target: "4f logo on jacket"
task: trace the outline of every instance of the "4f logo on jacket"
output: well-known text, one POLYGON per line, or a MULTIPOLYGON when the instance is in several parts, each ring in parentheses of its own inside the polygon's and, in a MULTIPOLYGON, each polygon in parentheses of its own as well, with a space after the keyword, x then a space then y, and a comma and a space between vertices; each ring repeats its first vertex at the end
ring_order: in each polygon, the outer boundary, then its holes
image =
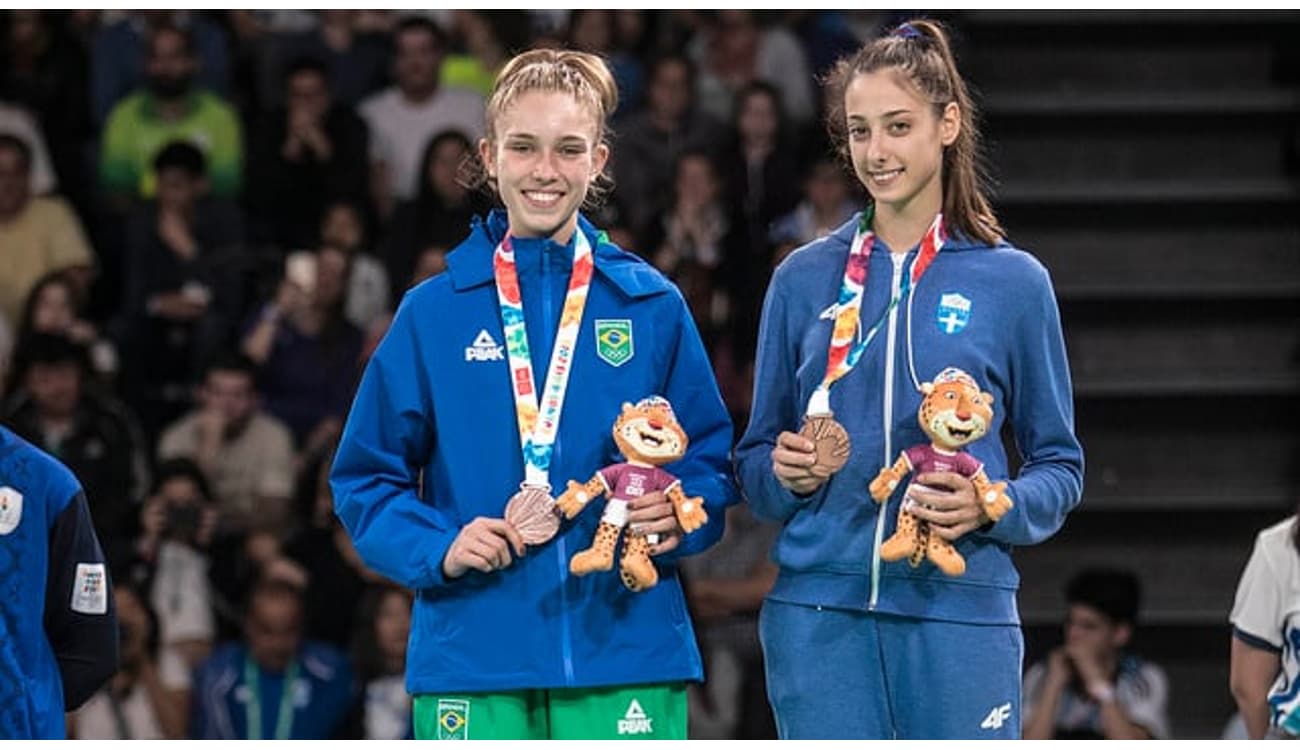
POLYGON ((980 725, 980 728, 995 731, 1001 729, 1006 722, 1011 718, 1012 706, 1010 701, 999 706, 994 707, 984 719, 980 725))
POLYGON ((653 734, 652 719, 648 717, 638 700, 632 699, 623 718, 618 721, 617 734, 622 735, 653 734))
POLYGON ((471 345, 465 348, 465 362, 484 361, 499 361, 504 359, 503 346, 497 344, 486 329, 482 329, 471 345))

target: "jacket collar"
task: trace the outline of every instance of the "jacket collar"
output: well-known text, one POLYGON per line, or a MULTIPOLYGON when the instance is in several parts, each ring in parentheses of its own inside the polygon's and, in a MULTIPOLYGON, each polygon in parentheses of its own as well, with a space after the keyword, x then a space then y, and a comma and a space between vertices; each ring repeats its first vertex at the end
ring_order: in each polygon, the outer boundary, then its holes
MULTIPOLYGON (((504 209, 493 209, 486 218, 476 215, 472 221, 470 236, 447 257, 448 271, 454 289, 459 292, 494 282, 493 257, 496 247, 507 232, 508 222, 504 209)), ((635 256, 621 249, 608 240, 607 236, 579 213, 578 228, 592 245, 596 271, 627 296, 635 298, 648 296, 666 291, 667 286, 657 272, 635 256)))
MULTIPOLYGON (((950 236, 945 239, 942 249, 944 251, 985 249, 991 247, 987 243, 967 235, 951 224, 946 224, 950 236)), ((856 212, 851 218, 831 233, 832 237, 846 246, 851 247, 862 212, 856 212)), ((1001 247, 1009 245, 1005 239, 1001 239, 992 247, 1001 247)))

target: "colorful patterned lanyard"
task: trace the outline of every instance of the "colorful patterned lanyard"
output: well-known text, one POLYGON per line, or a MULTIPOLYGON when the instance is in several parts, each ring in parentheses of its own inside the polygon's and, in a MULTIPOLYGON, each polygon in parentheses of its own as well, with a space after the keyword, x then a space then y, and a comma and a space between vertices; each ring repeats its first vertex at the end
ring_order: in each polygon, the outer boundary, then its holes
POLYGON ((576 229, 573 266, 539 408, 531 361, 519 283, 511 240, 508 235, 498 246, 494 256, 494 271, 515 400, 517 418, 525 466, 525 485, 544 487, 549 492, 549 467, 582 319, 594 266, 594 261, 590 244, 580 229, 576 229))
POLYGON ((946 237, 941 213, 937 215, 922 240, 918 254, 912 265, 911 272, 881 315, 856 345, 852 345, 853 338, 860 330, 860 312, 869 266, 869 259, 874 243, 874 234, 870 229, 874 213, 873 208, 868 208, 861 217, 846 265, 837 303, 837 311, 829 349, 826 375, 809 400, 806 414, 810 416, 829 413, 829 392, 833 384, 852 370, 891 312, 909 294, 941 249, 946 237))
MULTIPOLYGON (((248 740, 264 740, 262 724, 260 683, 258 668, 251 658, 245 658, 245 682, 250 694, 246 709, 248 740)), ((296 659, 289 665, 284 676, 274 739, 283 740, 290 738, 294 716, 293 695, 298 673, 298 663, 296 659)))

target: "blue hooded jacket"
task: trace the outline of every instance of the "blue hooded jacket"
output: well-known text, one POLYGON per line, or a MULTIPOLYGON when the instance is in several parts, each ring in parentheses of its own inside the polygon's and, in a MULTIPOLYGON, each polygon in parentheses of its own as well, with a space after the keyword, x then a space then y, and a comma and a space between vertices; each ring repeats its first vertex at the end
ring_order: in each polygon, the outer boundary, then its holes
MULTIPOLYGON (((524 468, 492 266, 493 251, 507 229, 505 213, 498 211, 474 225, 471 234, 448 258, 448 271, 407 292, 389 330, 367 367, 346 424, 331 475, 336 510, 368 566, 417 592, 407 660, 407 688, 413 694, 617 685, 701 679, 701 664, 673 558, 705 549, 721 537, 725 507, 739 499, 728 461, 732 427, 693 321, 677 288, 646 263, 610 244, 581 216, 578 226, 592 244, 595 266, 550 469, 550 481, 558 495, 568 479, 585 483, 598 469, 621 460, 610 432, 623 404, 657 394, 668 398, 691 441, 685 458, 663 468, 680 478, 687 495, 703 497, 710 522, 685 538, 678 550, 655 558, 662 580, 642 594, 625 590, 616 571, 573 577, 568 572, 569 557, 592 543, 604 500, 593 502, 555 537, 493 575, 472 571, 452 581, 444 578, 440 563, 461 528, 478 516, 499 518, 523 479, 524 468), (616 365, 598 355, 594 324, 605 319, 628 322, 632 356, 616 365)), ((547 239, 513 240, 534 373, 540 387, 546 373, 572 266, 573 240, 563 247, 547 239)))
MULTIPOLYGON (((811 496, 801 499, 780 485, 773 474, 770 454, 780 431, 799 431, 807 401, 824 376, 836 302, 858 216, 831 234, 796 251, 776 270, 765 300, 757 353, 755 394, 750 424, 736 451, 740 483, 756 515, 785 524, 772 554, 781 569, 771 597, 781 601, 976 624, 1018 624, 1015 594, 1020 580, 1011 559, 1011 546, 1039 543, 1056 532, 1081 495, 1084 456, 1074 433, 1071 383, 1056 303, 1047 271, 1032 256, 1003 243, 990 247, 953 234, 916 286, 909 301, 894 308, 854 369, 831 387, 830 407, 851 438, 852 452, 847 464, 811 496), (907 447, 930 442, 918 423, 919 387, 950 365, 965 370, 993 397, 994 419, 986 435, 965 448, 982 462, 991 481, 1009 480, 1007 457, 999 436, 1007 419, 1024 462, 1007 491, 1015 506, 1000 521, 966 535, 954 544, 968 563, 964 576, 949 578, 927 561, 913 569, 906 560, 888 563, 879 560, 880 545, 893 533, 906 480, 883 507, 871 498, 867 485, 907 447)), ((864 330, 880 318, 916 256, 916 249, 896 256, 876 237, 860 314, 864 330)))

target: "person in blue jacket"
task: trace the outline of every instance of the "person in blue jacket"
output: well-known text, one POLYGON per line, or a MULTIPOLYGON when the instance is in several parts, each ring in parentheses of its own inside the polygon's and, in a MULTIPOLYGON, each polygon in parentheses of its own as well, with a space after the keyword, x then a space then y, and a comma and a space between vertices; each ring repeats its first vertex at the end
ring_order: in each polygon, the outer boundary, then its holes
POLYGON ((605 121, 618 102, 613 79, 601 58, 573 51, 533 50, 515 57, 500 72, 487 106, 487 136, 480 144, 481 162, 506 207, 474 222, 471 235, 447 256, 448 270, 409 290, 362 377, 331 473, 336 510, 367 566, 416 592, 406 670, 417 738, 686 738, 686 682, 702 678, 701 663, 674 560, 704 550, 722 535, 724 509, 738 499, 729 457, 732 428, 697 331, 679 290, 648 264, 612 244, 578 212, 596 190, 608 157, 605 121), (616 572, 578 577, 569 575, 569 558, 592 541, 601 511, 589 507, 544 544, 525 545, 521 529, 502 518, 508 500, 525 484, 564 487, 567 480, 583 482, 619 456, 611 432, 622 405, 659 395, 669 400, 690 440, 685 458, 664 467, 680 479, 687 495, 703 497, 709 522, 685 536, 664 493, 651 492, 629 502, 627 522, 641 533, 659 535, 651 549, 661 581, 643 592, 629 591, 616 572), (527 399, 531 392, 541 399, 541 418, 527 399))
POLYGON ((1056 302, 1047 271, 1032 256, 1009 245, 980 187, 973 106, 940 25, 914 20, 869 43, 835 70, 831 100, 840 109, 828 119, 871 200, 869 207, 835 232, 795 251, 777 269, 766 295, 760 331, 751 422, 736 451, 740 482, 757 516, 784 524, 772 554, 781 571, 759 615, 770 698, 782 738, 1013 738, 1019 736, 1023 642, 1015 600, 1019 577, 1011 559, 1012 546, 1040 543, 1056 532, 1081 496, 1083 453, 1074 433, 1071 383, 1056 302), (917 422, 922 385, 950 366, 962 369, 993 396, 993 419, 984 438, 966 446, 992 481, 1010 480, 1006 492, 1014 506, 993 523, 968 479, 952 472, 928 472, 904 482, 882 503, 873 502, 868 484, 911 446, 930 442, 917 422), (882 541, 893 534, 905 495, 912 514, 966 558, 965 574, 949 577, 927 561, 881 561, 882 541), (844 428, 851 451, 839 472, 800 431, 802 418, 829 413, 844 428), (1014 478, 999 436, 1006 422, 1023 460, 1014 478))
POLYGON ((118 631, 110 578, 83 490, 71 471, 6 428, 0 426, 0 739, 64 739, 66 731, 64 714, 81 706, 118 670, 118 631))

